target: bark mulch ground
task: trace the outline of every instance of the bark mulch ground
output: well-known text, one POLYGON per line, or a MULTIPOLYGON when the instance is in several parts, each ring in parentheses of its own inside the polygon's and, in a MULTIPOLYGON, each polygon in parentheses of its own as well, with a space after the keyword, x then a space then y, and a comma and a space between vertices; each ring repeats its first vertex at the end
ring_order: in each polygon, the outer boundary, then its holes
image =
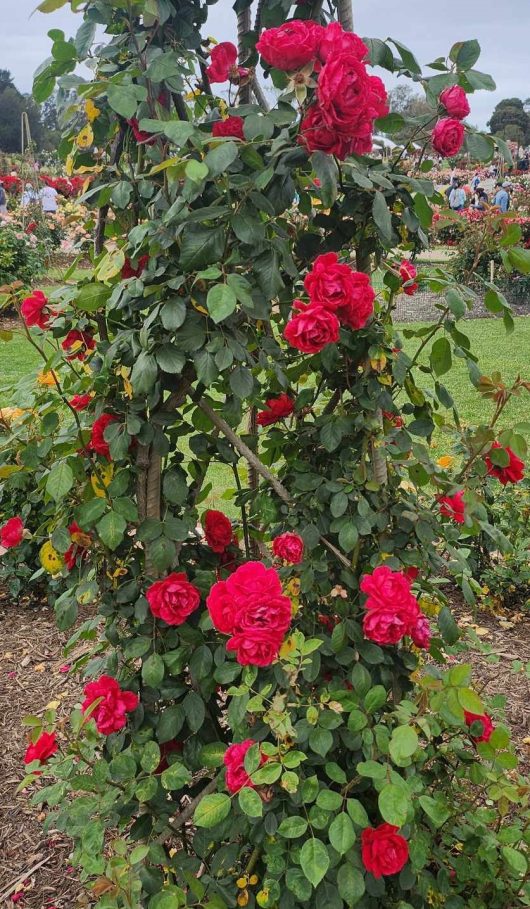
MULTIPOLYGON (((72 706, 80 701, 81 684, 75 677, 64 671, 65 659, 61 651, 68 636, 57 633, 52 609, 11 604, 5 595, 0 595, 0 906, 10 909, 76 909, 90 903, 69 862, 71 846, 67 838, 56 832, 44 834, 41 826, 45 816, 29 805, 30 792, 15 792, 24 773, 23 758, 27 742, 27 731, 20 722, 25 715, 42 713, 50 702, 58 702, 57 711, 59 722, 66 719, 72 706), (21 894, 14 904, 11 898, 12 892, 21 894)), ((530 680, 525 668, 530 662, 530 623, 527 616, 508 616, 503 620, 482 611, 475 616, 455 595, 455 608, 461 626, 469 631, 476 641, 470 658, 474 668, 474 683, 479 691, 489 696, 502 695, 506 698, 506 721, 512 730, 523 772, 530 773, 530 680)))

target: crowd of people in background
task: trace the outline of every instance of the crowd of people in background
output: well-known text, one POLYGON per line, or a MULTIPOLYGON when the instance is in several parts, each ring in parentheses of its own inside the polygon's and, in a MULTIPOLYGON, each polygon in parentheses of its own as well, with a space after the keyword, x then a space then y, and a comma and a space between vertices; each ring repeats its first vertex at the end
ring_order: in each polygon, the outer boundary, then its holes
POLYGON ((460 212, 468 207, 478 211, 487 211, 493 208, 501 213, 505 213, 510 209, 512 184, 509 180, 495 180, 499 173, 492 173, 488 175, 491 182, 495 179, 494 187, 491 192, 491 199, 482 183, 482 178, 476 170, 468 185, 464 184, 460 178, 454 175, 451 178, 450 183, 445 192, 449 207, 456 212, 460 212))

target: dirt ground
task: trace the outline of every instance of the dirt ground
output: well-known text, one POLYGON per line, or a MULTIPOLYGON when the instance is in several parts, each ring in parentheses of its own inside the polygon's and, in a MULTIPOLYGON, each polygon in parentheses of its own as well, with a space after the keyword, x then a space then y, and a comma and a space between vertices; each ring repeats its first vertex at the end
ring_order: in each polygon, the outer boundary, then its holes
MULTIPOLYGON (((15 792, 22 777, 27 731, 20 722, 27 713, 38 714, 51 702, 58 702, 58 719, 64 718, 81 696, 81 683, 67 671, 62 650, 67 637, 57 632, 52 609, 10 605, 7 597, 0 595, 0 906, 12 909, 72 909, 88 905, 87 897, 70 865, 70 845, 66 837, 54 832, 44 835, 42 828, 43 815, 29 805, 29 792, 15 792)), ((486 696, 502 695, 506 697, 506 720, 512 730, 523 772, 530 773, 530 680, 524 666, 530 663, 530 622, 528 617, 507 617, 501 620, 483 611, 476 616, 455 597, 455 606, 460 624, 476 636, 477 643, 472 654, 475 687, 486 696)))

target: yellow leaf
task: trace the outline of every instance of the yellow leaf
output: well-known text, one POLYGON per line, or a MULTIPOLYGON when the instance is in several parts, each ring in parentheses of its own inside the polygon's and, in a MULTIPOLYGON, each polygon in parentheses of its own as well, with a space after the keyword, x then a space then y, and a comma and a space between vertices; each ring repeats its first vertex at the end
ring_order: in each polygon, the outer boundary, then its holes
POLYGON ((96 273, 97 279, 104 282, 107 282, 121 272, 125 262, 125 255, 122 249, 116 249, 107 253, 99 264, 96 273))
POLYGON ((112 480, 114 470, 112 464, 108 464, 100 468, 99 473, 91 476, 91 484, 96 496, 101 498, 105 498, 105 490, 110 484, 112 480))
POLYGON ((58 574, 64 567, 64 562, 60 554, 55 549, 50 541, 46 541, 41 548, 39 555, 41 564, 45 571, 46 571, 52 575, 58 574))
POLYGON ((93 121, 98 118, 101 112, 101 111, 94 103, 91 98, 85 101, 85 112, 89 123, 95 122, 93 121))
POLYGON ((87 149, 91 147, 93 143, 94 139, 94 134, 91 126, 92 125, 88 124, 80 131, 75 140, 77 146, 81 149, 87 149))
POLYGON ((455 458, 449 455, 444 455, 437 459, 437 464, 440 468, 444 469, 448 469, 454 464, 455 458))

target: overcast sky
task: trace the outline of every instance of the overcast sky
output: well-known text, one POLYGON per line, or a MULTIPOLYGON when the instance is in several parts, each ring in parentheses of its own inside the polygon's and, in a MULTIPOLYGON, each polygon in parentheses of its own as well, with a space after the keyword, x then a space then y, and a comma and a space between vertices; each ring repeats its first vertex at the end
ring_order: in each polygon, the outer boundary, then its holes
MULTIPOLYGON (((530 96, 530 83, 528 50, 530 39, 530 0, 400 0, 354 0, 355 28, 360 35, 371 37, 395 37, 413 50, 423 65, 446 53, 453 42, 477 37, 483 52, 476 68, 492 74, 497 84, 496 93, 478 92, 472 96, 470 122, 484 128, 496 101, 506 97, 518 97, 524 100, 530 96)), ((19 89, 28 93, 31 89, 33 71, 49 55, 50 41, 46 33, 51 28, 62 28, 69 37, 82 21, 80 16, 62 10, 46 15, 38 13, 30 17, 39 0, 0 0, 0 6, 6 6, 2 22, 0 67, 10 69, 19 89)), ((221 40, 234 38, 232 0, 219 0, 211 9, 208 32, 221 40)))

